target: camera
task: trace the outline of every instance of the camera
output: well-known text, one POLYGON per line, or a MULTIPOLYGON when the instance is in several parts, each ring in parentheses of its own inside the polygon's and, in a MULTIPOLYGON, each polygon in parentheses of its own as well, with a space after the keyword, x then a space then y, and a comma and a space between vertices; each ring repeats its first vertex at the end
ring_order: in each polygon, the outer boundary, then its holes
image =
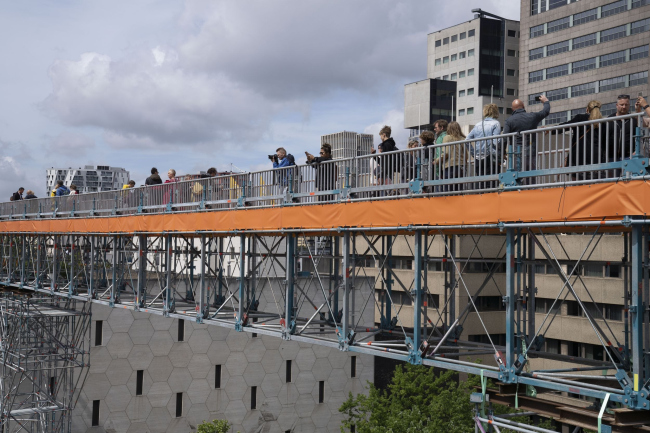
POLYGON ((541 101, 541 94, 540 96, 536 96, 535 99, 535 101, 541 101))
POLYGON ((277 159, 277 155, 275 154, 271 154, 273 155, 268 155, 268 159, 272 161, 275 161, 277 159))

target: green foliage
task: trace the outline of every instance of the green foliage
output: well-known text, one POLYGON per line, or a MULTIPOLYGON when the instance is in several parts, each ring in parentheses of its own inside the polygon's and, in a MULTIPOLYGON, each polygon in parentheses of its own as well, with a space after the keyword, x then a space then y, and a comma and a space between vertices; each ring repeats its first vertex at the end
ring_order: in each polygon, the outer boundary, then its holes
POLYGON ((229 433, 231 426, 226 420, 214 420, 210 422, 204 420, 198 427, 197 433, 229 433))
MULTIPOLYGON (((345 416, 341 429, 343 433, 351 431, 351 426, 355 425, 357 433, 465 433, 474 431, 474 405, 469 402, 469 394, 475 391, 474 387, 480 385, 480 378, 471 374, 467 380, 458 383, 455 379, 455 372, 449 371, 436 375, 432 367, 407 365, 404 367, 398 366, 395 370, 393 378, 386 391, 379 390, 369 383, 369 396, 361 395, 354 396, 350 393, 348 398, 338 410, 345 416)), ((511 413, 515 411, 505 406, 493 405, 495 414, 511 413)), ((529 422, 528 417, 516 417, 512 420, 525 423, 529 422)), ((550 419, 540 426, 547 428, 552 428, 550 419)), ((509 432, 508 428, 500 430, 504 433, 509 432)))

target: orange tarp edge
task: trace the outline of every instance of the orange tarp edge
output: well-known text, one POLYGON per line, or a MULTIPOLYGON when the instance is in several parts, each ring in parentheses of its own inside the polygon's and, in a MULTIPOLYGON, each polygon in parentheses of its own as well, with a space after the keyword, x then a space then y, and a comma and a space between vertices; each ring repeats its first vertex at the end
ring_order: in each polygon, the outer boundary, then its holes
POLYGON ((650 209, 650 185, 642 181, 634 181, 569 187, 482 194, 335 204, 253 209, 89 218, 59 218, 52 220, 26 220, 0 221, 0 232, 19 232, 118 233, 184 231, 280 230, 284 228, 319 229, 328 229, 340 227, 390 227, 414 225, 460 225, 505 222, 530 222, 573 221, 622 218, 627 215, 646 215, 650 209))

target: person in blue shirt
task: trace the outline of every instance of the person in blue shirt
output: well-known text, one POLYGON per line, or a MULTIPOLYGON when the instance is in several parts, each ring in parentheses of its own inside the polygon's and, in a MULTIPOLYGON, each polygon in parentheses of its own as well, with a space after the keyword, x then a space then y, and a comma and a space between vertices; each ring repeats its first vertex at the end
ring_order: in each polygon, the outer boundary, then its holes
POLYGON ((59 180, 56 182, 55 195, 58 196, 62 196, 67 195, 71 192, 70 191, 63 183, 63 181, 59 180))
MULTIPOLYGON (((485 176, 499 173, 501 166, 497 139, 475 141, 468 144, 470 153, 473 157, 475 176, 485 176)), ((500 135, 501 131, 501 126, 498 120, 499 114, 498 106, 495 104, 486 104, 483 109, 483 113, 484 119, 479 123, 477 123, 467 137, 467 140, 477 139, 487 137, 500 135)), ((481 182, 474 185, 476 189, 495 187, 497 182, 481 182)))
POLYGON ((296 172, 290 174, 290 170, 286 167, 295 166, 295 159, 291 154, 287 154, 286 150, 282 147, 276 148, 276 154, 268 157, 272 160, 274 169, 283 169, 274 175, 274 183, 278 184, 286 190, 289 183, 289 179, 293 176, 295 181, 296 172))

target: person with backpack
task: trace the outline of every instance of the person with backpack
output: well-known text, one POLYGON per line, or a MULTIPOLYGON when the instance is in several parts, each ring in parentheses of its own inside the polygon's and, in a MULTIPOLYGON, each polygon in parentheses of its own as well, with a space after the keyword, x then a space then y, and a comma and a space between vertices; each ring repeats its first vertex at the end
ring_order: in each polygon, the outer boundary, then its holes
POLYGON ((269 159, 272 161, 274 169, 283 169, 278 173, 274 173, 274 182, 285 189, 288 187, 290 178, 294 177, 294 183, 295 181, 295 173, 290 173, 291 170, 286 167, 296 166, 295 159, 293 155, 287 153, 283 147, 278 147, 275 155, 269 155, 269 159))
MULTIPOLYGON (((474 176, 486 176, 499 173, 499 169, 501 166, 497 139, 483 140, 468 143, 468 149, 474 161, 474 176)), ((483 114, 484 118, 480 123, 476 124, 466 139, 469 140, 499 135, 501 131, 501 127, 498 120, 499 114, 498 106, 495 104, 488 104, 483 107, 483 114)), ((484 189, 496 187, 498 182, 489 181, 491 182, 479 182, 474 184, 474 189, 484 189)))
POLYGON ((64 185, 62 180, 57 180, 55 190, 55 196, 63 196, 68 195, 70 194, 70 190, 64 185))
POLYGON ((11 197, 10 198, 11 201, 16 201, 23 200, 23 196, 24 188, 22 187, 20 187, 17 192, 13 193, 11 197))

